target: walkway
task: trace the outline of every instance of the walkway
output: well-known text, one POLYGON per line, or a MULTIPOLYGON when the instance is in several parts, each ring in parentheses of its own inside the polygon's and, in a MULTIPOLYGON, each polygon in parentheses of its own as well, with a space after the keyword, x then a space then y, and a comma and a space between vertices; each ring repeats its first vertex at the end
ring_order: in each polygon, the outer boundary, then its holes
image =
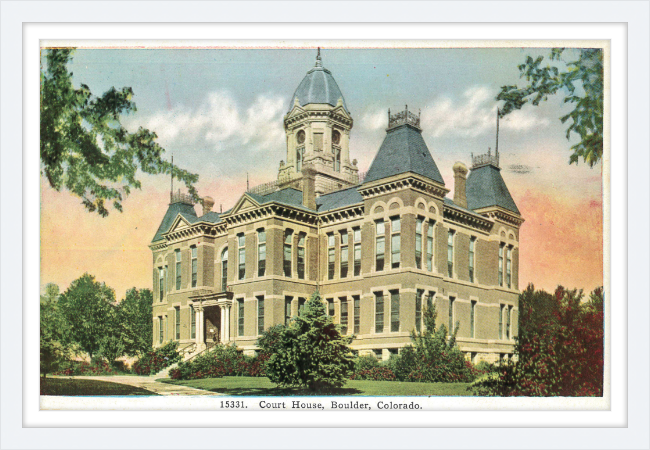
POLYGON ((179 385, 169 384, 156 381, 157 376, 72 376, 66 377, 62 376, 57 378, 87 379, 111 382, 142 388, 160 395, 175 396, 173 395, 182 396, 199 395, 203 396, 208 395, 224 395, 221 394, 179 385))

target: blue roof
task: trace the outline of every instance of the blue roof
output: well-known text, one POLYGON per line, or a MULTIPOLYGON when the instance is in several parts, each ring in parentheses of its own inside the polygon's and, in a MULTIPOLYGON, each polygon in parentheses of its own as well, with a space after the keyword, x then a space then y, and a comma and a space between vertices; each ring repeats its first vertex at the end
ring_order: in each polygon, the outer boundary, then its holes
POLYGON ((193 206, 182 202, 177 202, 169 205, 168 209, 152 241, 155 242, 161 239, 163 234, 169 231, 171 226, 178 215, 179 214, 190 223, 198 222, 198 218, 193 206))
POLYGON ((443 179, 432 157, 419 129, 406 124, 388 130, 385 138, 370 167, 364 180, 365 183, 393 176, 401 173, 412 172, 426 177, 444 185, 443 179))
POLYGON ((342 99, 345 110, 349 112, 342 93, 332 75, 330 71, 322 67, 313 67, 305 76, 294 93, 289 106, 289 112, 292 108, 297 97, 301 106, 309 104, 328 104, 332 106, 336 106, 339 99, 342 99))
POLYGON ((319 212, 324 212, 360 203, 364 200, 358 191, 356 186, 348 188, 319 196, 316 200, 317 208, 319 212))
POLYGON ((279 190, 266 195, 261 195, 248 192, 247 194, 261 205, 262 204, 270 202, 276 202, 290 206, 299 208, 311 211, 311 209, 307 208, 303 205, 303 198, 302 191, 294 188, 284 188, 286 189, 279 190))
POLYGON ((492 165, 485 165, 471 170, 466 183, 466 195, 468 204, 468 208, 474 210, 486 207, 494 206, 498 206, 520 215, 520 213, 501 175, 499 168, 492 165))

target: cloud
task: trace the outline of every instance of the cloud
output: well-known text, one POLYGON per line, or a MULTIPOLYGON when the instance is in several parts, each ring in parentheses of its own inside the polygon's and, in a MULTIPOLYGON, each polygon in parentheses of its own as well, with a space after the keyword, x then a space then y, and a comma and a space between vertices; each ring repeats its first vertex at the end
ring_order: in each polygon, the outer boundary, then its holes
POLYGON ((387 123, 387 113, 385 109, 377 110, 373 112, 367 112, 362 115, 361 120, 361 126, 368 130, 378 130, 386 127, 387 123))
POLYGON ((217 151, 243 145, 248 146, 250 150, 265 150, 283 146, 284 136, 282 121, 284 110, 284 99, 279 96, 261 95, 246 109, 241 108, 228 92, 220 91, 209 93, 204 102, 195 107, 177 106, 167 111, 157 113, 147 117, 135 117, 126 123, 127 128, 133 128, 138 124, 155 131, 162 146, 167 148, 193 146, 212 149, 217 151))

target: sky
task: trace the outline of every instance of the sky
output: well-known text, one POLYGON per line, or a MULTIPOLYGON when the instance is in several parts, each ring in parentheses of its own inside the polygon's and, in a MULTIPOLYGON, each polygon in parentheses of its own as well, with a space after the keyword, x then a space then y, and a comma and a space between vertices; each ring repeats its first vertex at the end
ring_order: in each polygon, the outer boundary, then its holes
MULTIPOLYGON (((215 198, 215 208, 229 209, 245 191, 247 172, 252 186, 275 180, 280 161, 287 158, 282 116, 288 112, 292 95, 307 71, 314 66, 316 49, 77 49, 69 66, 75 86, 85 83, 96 96, 113 87, 131 86, 138 111, 122 118, 122 123, 133 132, 141 125, 157 133, 158 141, 178 166, 199 174, 198 193, 215 198)), ((495 150, 497 95, 503 85, 522 84, 517 67, 528 56, 548 55, 549 50, 532 48, 364 49, 322 49, 323 66, 330 70, 341 90, 354 121, 350 139, 350 157, 357 160, 362 173, 367 170, 385 135, 388 109, 421 111, 423 136, 453 197, 453 164, 460 160, 470 167, 470 155, 495 150)), ((536 107, 528 106, 500 120, 499 145, 503 177, 525 221, 521 227, 519 284, 522 289, 529 283, 551 291, 559 284, 588 291, 603 284, 603 188, 602 165, 568 164, 575 135, 568 141, 559 118, 571 110, 557 95, 536 107)), ((170 178, 140 174, 143 189, 134 191, 123 203, 124 213, 112 209, 107 219, 86 211, 78 198, 65 191, 55 192, 41 176, 41 290, 51 281, 63 290, 86 271, 115 289, 118 301, 130 287, 152 288, 152 256, 148 246, 166 211, 169 199, 170 178)))

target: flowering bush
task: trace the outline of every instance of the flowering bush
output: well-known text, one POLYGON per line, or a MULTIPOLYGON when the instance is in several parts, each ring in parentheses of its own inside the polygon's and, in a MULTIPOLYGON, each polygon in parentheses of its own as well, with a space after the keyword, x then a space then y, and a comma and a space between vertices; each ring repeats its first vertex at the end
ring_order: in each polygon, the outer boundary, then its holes
POLYGON ((173 379, 184 379, 217 378, 225 376, 265 376, 265 363, 269 358, 263 353, 256 357, 252 357, 246 356, 237 351, 235 344, 230 346, 219 345, 189 361, 180 363, 178 367, 171 370, 169 375, 173 379))
POLYGON ((390 368, 383 366, 378 366, 367 369, 363 369, 355 372, 351 375, 350 379, 355 380, 362 380, 385 381, 396 381, 397 379, 394 373, 390 368))
POLYGON ((157 373, 163 369, 182 359, 181 355, 177 352, 178 344, 176 341, 171 341, 163 346, 155 349, 148 352, 133 364, 133 372, 139 375, 149 375, 157 373))
POLYGON ((61 369, 53 374, 54 375, 72 376, 83 375, 87 376, 90 375, 114 375, 118 374, 106 361, 97 359, 91 362, 71 360, 63 363, 61 369))

